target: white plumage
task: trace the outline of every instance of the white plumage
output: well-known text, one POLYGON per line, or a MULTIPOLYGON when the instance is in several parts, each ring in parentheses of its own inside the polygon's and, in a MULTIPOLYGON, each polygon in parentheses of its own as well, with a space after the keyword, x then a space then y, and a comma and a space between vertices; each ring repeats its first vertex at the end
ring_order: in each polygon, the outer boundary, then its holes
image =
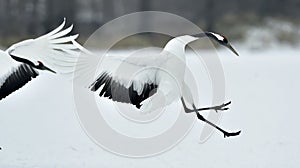
POLYGON ((186 45, 202 37, 209 37, 232 50, 236 54, 238 55, 236 51, 230 45, 225 37, 211 32, 205 32, 194 36, 186 35, 174 38, 167 43, 163 50, 158 52, 149 54, 149 52, 142 53, 126 57, 105 55, 102 59, 91 53, 75 42, 73 43, 83 51, 79 60, 77 68, 75 72, 75 77, 83 77, 84 81, 89 83, 89 89, 95 92, 98 90, 100 91, 99 95, 113 100, 114 101, 133 104, 143 112, 150 112, 168 105, 177 100, 181 100, 184 108, 187 113, 196 112, 199 119, 208 123, 224 133, 224 136, 232 136, 237 135, 241 132, 232 133, 228 133, 212 123, 206 120, 203 116, 199 114, 199 111, 212 109, 216 110, 227 110, 226 106, 231 103, 228 103, 213 107, 197 109, 196 108, 193 101, 192 91, 187 88, 184 82, 184 75, 186 67, 185 52, 186 45), (188 109, 186 105, 186 100, 194 109, 188 109))
POLYGON ((63 23, 58 27, 54 30, 46 34, 35 39, 31 39, 27 40, 14 44, 5 51, 0 50, 0 60, 1 66, 0 75, 0 100, 4 98, 24 85, 39 74, 37 70, 47 70, 55 73, 62 74, 72 74, 78 57, 78 50, 76 46, 71 43, 79 36, 77 35, 70 36, 69 33, 72 31, 73 25, 66 29, 63 29, 65 25, 65 18, 63 23))

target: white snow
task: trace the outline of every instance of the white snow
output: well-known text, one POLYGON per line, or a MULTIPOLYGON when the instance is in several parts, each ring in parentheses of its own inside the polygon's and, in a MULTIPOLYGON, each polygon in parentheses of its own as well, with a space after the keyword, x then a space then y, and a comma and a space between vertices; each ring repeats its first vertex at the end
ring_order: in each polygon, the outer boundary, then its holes
MULTIPOLYGON (((300 81, 299 75, 300 69, 300 49, 286 47, 255 51, 250 51, 240 46, 234 46, 240 54, 239 58, 226 49, 220 49, 219 54, 224 70, 226 81, 226 91, 227 99, 233 101, 229 111, 224 112, 220 125, 228 130, 242 130, 240 137, 224 139, 218 131, 205 144, 198 144, 203 122, 197 122, 192 130, 184 140, 171 150, 155 157, 140 159, 125 158, 109 153, 93 143, 83 131, 75 113, 72 94, 72 88, 70 82, 49 73, 43 73, 37 78, 21 89, 0 102, 0 145, 2 149, 0 153, 0 167, 7 168, 15 168, 54 167, 61 168, 65 167, 80 168, 106 167, 111 168, 124 167, 141 168, 190 167, 188 168, 209 167, 215 168, 226 167, 235 168, 300 167, 300 136, 298 128, 300 128, 300 113, 299 109, 300 81)), ((197 67, 195 58, 190 54, 188 60, 192 66, 197 67)), ((200 99, 205 102, 206 94, 200 99)), ((202 53, 210 53, 206 51, 202 53)))

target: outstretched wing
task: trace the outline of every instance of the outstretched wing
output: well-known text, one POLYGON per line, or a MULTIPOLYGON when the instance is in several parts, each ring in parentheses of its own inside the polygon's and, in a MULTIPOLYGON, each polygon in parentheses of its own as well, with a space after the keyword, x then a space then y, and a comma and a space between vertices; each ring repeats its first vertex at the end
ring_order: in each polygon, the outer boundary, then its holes
POLYGON ((78 35, 71 36, 67 35, 72 31, 73 26, 68 27, 70 28, 63 29, 65 25, 65 18, 63 23, 58 27, 49 33, 35 39, 31 39, 20 42, 13 45, 6 50, 2 59, 1 57, 2 67, 0 73, 0 100, 17 90, 23 86, 34 78, 38 76, 38 71, 34 68, 41 64, 52 70, 61 74, 68 74, 72 75, 75 67, 78 56, 80 50, 72 43, 77 37, 78 35))
POLYGON ((100 90, 99 96, 103 96, 118 102, 129 103, 134 105, 139 109, 141 105, 141 102, 156 93, 156 89, 158 88, 159 80, 157 76, 157 72, 159 69, 159 64, 156 59, 159 55, 146 56, 142 54, 143 55, 137 56, 126 57, 116 56, 107 56, 101 61, 99 65, 98 76, 96 79, 89 87, 91 91, 95 91, 100 90))
POLYGON ((124 81, 121 81, 117 79, 114 79, 112 76, 105 72, 103 72, 90 87, 91 91, 96 91, 100 88, 100 92, 99 96, 107 97, 108 98, 113 100, 114 101, 125 103, 129 103, 134 105, 138 108, 142 107, 141 106, 141 102, 156 93, 156 90, 158 86, 155 80, 150 80, 146 82, 142 82, 138 84, 140 88, 134 87, 136 85, 137 81, 133 82, 128 85, 124 85, 124 81), (99 87, 103 86, 102 88, 99 87))
POLYGON ((165 61, 160 55, 161 50, 154 50, 149 55, 149 51, 143 52, 136 54, 130 54, 127 57, 119 56, 106 55, 102 58, 92 53, 75 42, 73 43, 84 52, 80 56, 75 72, 75 82, 86 87, 88 85, 90 90, 95 92, 100 90, 99 96, 103 96, 118 102, 129 103, 133 104, 139 109, 141 105, 141 102, 157 92, 156 91, 159 85, 159 80, 158 73, 160 65, 165 61))
POLYGON ((0 82, 0 100, 4 98, 20 88, 23 87, 23 86, 34 78, 38 76, 39 73, 30 66, 26 64, 19 64, 19 65, 14 67, 8 72, 1 77, 0 82))
POLYGON ((63 23, 58 27, 54 30, 42 36, 35 39, 31 39, 20 42, 13 45, 5 51, 17 61, 24 60, 23 63, 27 63, 29 62, 37 66, 41 63, 47 67, 59 73, 65 74, 73 72, 78 56, 79 51, 77 47, 71 43, 79 36, 77 35, 70 36, 69 34, 73 28, 73 24, 69 28, 63 29, 65 25, 65 18, 63 23))

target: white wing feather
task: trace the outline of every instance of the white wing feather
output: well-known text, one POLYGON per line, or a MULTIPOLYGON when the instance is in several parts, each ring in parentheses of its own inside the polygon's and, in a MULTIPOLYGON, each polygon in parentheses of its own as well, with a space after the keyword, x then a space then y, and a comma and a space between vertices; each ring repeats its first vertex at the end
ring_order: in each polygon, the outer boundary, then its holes
MULTIPOLYGON (((142 52, 138 54, 133 54, 126 57, 122 56, 112 55, 106 55, 102 58, 92 53, 81 46, 77 46, 77 48, 80 48, 82 52, 78 60, 75 72, 75 79, 76 83, 82 85, 86 87, 90 86, 102 73, 108 73, 116 81, 128 88, 133 84, 134 90, 141 94, 146 83, 152 83, 156 84, 159 82, 159 78, 156 76, 159 69, 160 64, 166 60, 157 57, 161 57, 160 52, 162 51, 156 51, 144 53, 142 52)), ((79 45, 78 43, 74 42, 74 45, 79 45)))
POLYGON ((0 52, 0 58, 1 56, 0 63, 0 88, 1 86, 7 77, 8 75, 9 74, 21 64, 13 60, 5 53, 1 51, 0 52))
POLYGON ((141 94, 144 88, 144 84, 149 83, 157 84, 158 83, 158 79, 156 77, 156 73, 158 69, 158 67, 152 66, 149 61, 149 64, 142 64, 144 65, 136 64, 133 62, 136 58, 129 58, 131 57, 123 58, 115 56, 106 56, 101 62, 99 66, 99 69, 97 74, 102 74, 100 73, 106 72, 112 76, 114 80, 119 82, 119 83, 127 88, 129 88, 133 83, 133 89, 138 92, 139 96, 141 94))
POLYGON ((44 65, 58 73, 65 74, 72 73, 78 57, 79 51, 77 47, 72 43, 79 35, 74 35, 70 36, 69 34, 72 30, 73 26, 72 24, 69 28, 63 30, 65 23, 65 18, 63 23, 55 29, 47 34, 46 34, 35 39, 31 39, 20 42, 13 45, 6 50, 8 54, 25 59, 30 61, 36 65, 38 65, 38 61, 42 62, 44 65))

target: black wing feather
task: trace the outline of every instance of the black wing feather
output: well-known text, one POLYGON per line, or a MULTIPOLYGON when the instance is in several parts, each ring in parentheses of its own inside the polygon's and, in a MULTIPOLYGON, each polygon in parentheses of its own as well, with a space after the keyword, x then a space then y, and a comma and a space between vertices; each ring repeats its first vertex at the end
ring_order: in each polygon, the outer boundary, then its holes
POLYGON ((38 76, 38 72, 35 70, 29 65, 25 64, 22 64, 19 66, 13 71, 8 75, 0 87, 0 100, 4 98, 20 88, 30 81, 34 78, 38 76))
POLYGON ((104 72, 100 76, 90 87, 91 91, 96 91, 103 85, 104 85, 99 95, 101 97, 106 97, 113 100, 114 101, 125 103, 129 103, 135 105, 138 109, 141 107, 140 103, 144 100, 156 93, 157 85, 153 83, 148 83, 144 84, 143 92, 139 95, 137 91, 134 90, 133 85, 132 83, 129 88, 127 88, 111 77, 108 73, 104 72))

